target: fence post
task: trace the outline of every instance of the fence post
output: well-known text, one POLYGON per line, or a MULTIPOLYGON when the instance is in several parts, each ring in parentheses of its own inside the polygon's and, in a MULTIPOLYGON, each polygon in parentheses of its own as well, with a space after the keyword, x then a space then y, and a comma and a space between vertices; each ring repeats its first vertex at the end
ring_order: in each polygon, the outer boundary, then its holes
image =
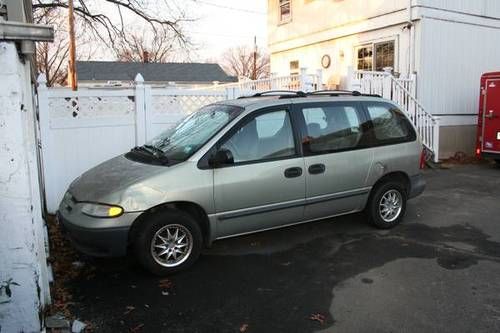
POLYGON ((302 91, 306 91, 307 87, 307 81, 306 83, 307 77, 307 68, 300 68, 299 83, 299 90, 302 91))
POLYGON ((277 73, 271 73, 270 76, 270 86, 271 90, 276 90, 280 89, 277 84, 277 79, 276 81, 277 73))
POLYGON ((434 121, 433 132, 433 146, 434 158, 434 162, 437 163, 439 162, 439 143, 440 137, 439 139, 440 131, 440 118, 438 117, 434 117, 435 123, 434 121))
POLYGON ((345 85, 343 88, 347 90, 354 91, 358 91, 362 92, 361 89, 362 91, 361 81, 356 78, 355 72, 353 67, 352 66, 348 66, 347 75, 345 81, 345 85))
POLYGON ((316 74, 316 85, 315 90, 318 91, 323 89, 323 70, 321 69, 317 69, 316 74))
POLYGON ((152 125, 153 123, 152 118, 154 113, 153 106, 152 88, 151 85, 144 85, 144 104, 145 126, 145 138, 146 142, 150 141, 153 137, 152 125))
POLYGON ((417 98, 417 75, 415 73, 411 73, 409 78, 411 79, 411 91, 412 95, 416 100, 417 98))
POLYGON ((392 73, 392 68, 388 67, 387 66, 384 70, 385 74, 383 78, 382 97, 383 97, 387 99, 392 100, 392 82, 393 78, 392 73))
POLYGON ((146 128, 145 105, 145 97, 144 78, 139 72, 134 79, 135 83, 135 101, 136 121, 135 125, 136 137, 136 145, 144 145, 146 142, 146 128))

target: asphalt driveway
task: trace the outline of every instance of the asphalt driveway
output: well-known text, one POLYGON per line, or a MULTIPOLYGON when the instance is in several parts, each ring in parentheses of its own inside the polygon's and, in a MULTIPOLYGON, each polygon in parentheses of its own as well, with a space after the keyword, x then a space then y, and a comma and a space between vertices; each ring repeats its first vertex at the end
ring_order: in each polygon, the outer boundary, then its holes
POLYGON ((362 214, 347 216, 316 223, 217 242, 190 270, 162 279, 146 274, 133 260, 120 259, 106 260, 86 259, 83 273, 68 284, 73 303, 71 310, 78 319, 90 321, 96 332, 296 332, 500 332, 500 168, 490 165, 453 166, 447 170, 426 170, 428 187, 424 195, 410 202, 404 224, 391 231, 379 231, 368 226, 362 214))

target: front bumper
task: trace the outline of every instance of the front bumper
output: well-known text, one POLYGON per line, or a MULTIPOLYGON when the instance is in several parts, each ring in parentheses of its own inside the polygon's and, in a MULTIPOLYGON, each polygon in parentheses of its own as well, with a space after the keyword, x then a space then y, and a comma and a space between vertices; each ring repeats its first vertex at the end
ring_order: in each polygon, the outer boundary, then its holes
POLYGON ((426 182, 422 173, 414 176, 410 177, 410 186, 409 199, 415 198, 416 197, 420 195, 424 192, 426 186, 426 182))
POLYGON ((114 257, 126 255, 127 251, 129 231, 133 222, 141 213, 125 213, 118 217, 114 218, 95 218, 82 214, 77 204, 69 204, 63 201, 60 206, 56 216, 63 232, 77 250, 88 255, 98 257, 114 257))

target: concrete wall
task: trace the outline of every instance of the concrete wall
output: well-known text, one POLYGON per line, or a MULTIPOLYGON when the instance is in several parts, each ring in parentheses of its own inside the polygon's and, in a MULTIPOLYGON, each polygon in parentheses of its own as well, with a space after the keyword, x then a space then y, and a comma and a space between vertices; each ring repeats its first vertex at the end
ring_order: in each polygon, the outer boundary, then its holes
POLYGON ((41 213, 39 185, 37 168, 34 120, 29 62, 21 63, 14 43, 0 41, 0 284, 10 279, 20 285, 11 287, 13 296, 9 297, 3 292, 0 296, 0 332, 40 332, 39 314, 42 308, 49 300, 46 260, 44 244, 44 225, 41 213))

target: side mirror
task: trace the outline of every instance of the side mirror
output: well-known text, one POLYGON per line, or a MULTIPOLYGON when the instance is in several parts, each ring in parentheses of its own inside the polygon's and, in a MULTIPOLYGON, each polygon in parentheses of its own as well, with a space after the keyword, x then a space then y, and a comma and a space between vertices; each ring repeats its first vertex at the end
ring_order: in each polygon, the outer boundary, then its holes
POLYGON ((221 148, 212 156, 209 162, 211 166, 216 167, 222 166, 225 165, 229 165, 234 164, 234 159, 233 155, 230 150, 223 148, 221 148))

